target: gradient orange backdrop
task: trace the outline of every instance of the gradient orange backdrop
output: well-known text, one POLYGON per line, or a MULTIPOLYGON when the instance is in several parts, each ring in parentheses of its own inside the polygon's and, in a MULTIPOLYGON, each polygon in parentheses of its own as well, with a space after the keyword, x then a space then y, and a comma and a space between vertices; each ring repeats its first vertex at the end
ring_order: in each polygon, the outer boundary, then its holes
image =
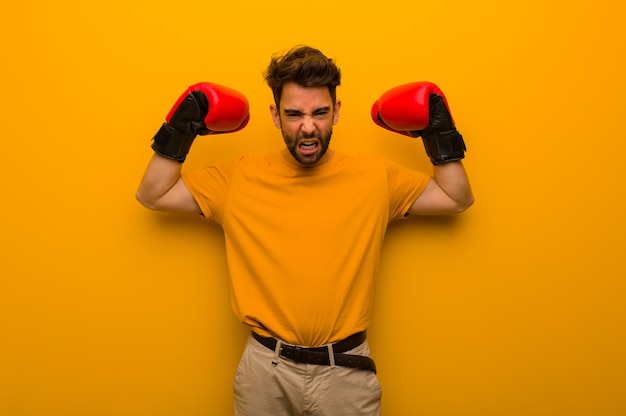
POLYGON ((231 315, 221 229, 192 216, 153 213, 139 206, 133 195, 150 155, 150 139, 185 86, 202 80, 221 83, 245 92, 251 103, 252 120, 246 129, 233 135, 197 139, 185 168, 199 167, 241 154, 266 153, 283 145, 269 115, 270 93, 260 76, 271 55, 303 42, 320 48, 339 63, 345 76, 339 94, 344 106, 332 143, 340 150, 380 154, 416 169, 430 170, 420 142, 379 129, 369 119, 370 104, 386 89, 405 82, 428 80, 437 83, 446 93, 459 128, 468 143, 466 164, 478 202, 460 217, 418 218, 392 225, 385 244, 370 338, 384 391, 383 408, 386 415, 489 416, 617 415, 626 413, 624 209, 626 139, 623 130, 626 87, 624 5, 617 1, 389 1, 367 4, 323 0, 316 2, 98 1, 35 1, 0 5, 0 98, 2 199, 0 253, 0 414, 9 416, 102 415, 231 415, 231 382, 247 332, 231 315))

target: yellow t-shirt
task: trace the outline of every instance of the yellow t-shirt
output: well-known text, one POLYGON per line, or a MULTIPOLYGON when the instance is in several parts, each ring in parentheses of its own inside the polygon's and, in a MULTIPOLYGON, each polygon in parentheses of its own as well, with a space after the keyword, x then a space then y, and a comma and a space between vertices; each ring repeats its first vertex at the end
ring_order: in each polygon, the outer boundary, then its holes
POLYGON ((326 164, 312 168, 304 168, 293 165, 279 151, 264 157, 243 157, 232 162, 183 173, 183 180, 198 203, 205 217, 221 224, 224 231, 228 266, 232 288, 232 308, 238 318, 260 335, 277 337, 289 343, 307 346, 317 346, 337 341, 367 328, 371 320, 375 273, 379 261, 381 245, 389 222, 405 217, 410 206, 425 188, 430 176, 376 157, 347 155, 337 151, 326 164))

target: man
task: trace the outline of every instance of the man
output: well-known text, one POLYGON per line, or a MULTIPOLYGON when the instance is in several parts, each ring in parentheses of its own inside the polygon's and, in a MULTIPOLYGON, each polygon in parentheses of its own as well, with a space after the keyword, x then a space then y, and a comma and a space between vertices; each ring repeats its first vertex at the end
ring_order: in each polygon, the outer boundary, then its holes
POLYGON ((421 138, 433 163, 433 176, 402 167, 383 158, 349 155, 329 148, 334 124, 338 123, 341 105, 335 93, 342 74, 333 61, 312 47, 300 46, 281 56, 273 57, 264 77, 275 97, 270 112, 275 125, 281 130, 286 148, 263 157, 243 157, 228 163, 182 173, 182 165, 196 135, 237 131, 249 121, 246 97, 228 88, 206 82, 194 85, 178 99, 153 141, 154 153, 137 192, 138 201, 150 209, 198 213, 222 226, 224 230, 234 314, 253 331, 240 362, 234 382, 235 415, 379 415, 381 391, 364 333, 371 320, 375 274, 387 223, 411 215, 461 213, 474 202, 463 164, 465 145, 452 120, 443 93, 432 83, 406 84, 387 91, 374 105, 371 112, 375 124, 398 133, 421 138))

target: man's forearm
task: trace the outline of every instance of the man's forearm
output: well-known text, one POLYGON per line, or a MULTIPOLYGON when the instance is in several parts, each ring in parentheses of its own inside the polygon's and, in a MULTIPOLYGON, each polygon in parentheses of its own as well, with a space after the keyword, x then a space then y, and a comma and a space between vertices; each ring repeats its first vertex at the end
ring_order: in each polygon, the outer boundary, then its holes
POLYGON ((136 194, 137 200, 143 205, 152 209, 156 208, 159 200, 176 184, 180 177, 182 168, 182 164, 175 160, 170 159, 154 154, 147 167, 136 194))
POLYGON ((467 174, 461 161, 456 161, 433 166, 434 179, 440 187, 448 196, 452 200, 458 205, 459 211, 463 211, 473 204, 474 199, 467 174))

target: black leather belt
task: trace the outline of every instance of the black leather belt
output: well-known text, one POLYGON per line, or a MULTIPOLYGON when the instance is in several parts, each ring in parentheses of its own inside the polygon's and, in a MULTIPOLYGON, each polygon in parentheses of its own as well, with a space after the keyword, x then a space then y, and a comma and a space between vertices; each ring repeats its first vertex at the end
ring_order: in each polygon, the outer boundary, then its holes
MULTIPOLYGON (((332 345, 334 356, 335 365, 372 371, 376 374, 376 368, 374 360, 368 357, 344 353, 362 344, 366 339, 366 332, 362 331, 332 345)), ((297 362, 318 365, 330 365, 331 362, 327 346, 307 348, 294 345, 281 343, 280 350, 280 356, 297 362)), ((260 343, 272 351, 276 350, 277 340, 274 338, 269 338, 261 336, 252 331, 253 337, 260 343)))

